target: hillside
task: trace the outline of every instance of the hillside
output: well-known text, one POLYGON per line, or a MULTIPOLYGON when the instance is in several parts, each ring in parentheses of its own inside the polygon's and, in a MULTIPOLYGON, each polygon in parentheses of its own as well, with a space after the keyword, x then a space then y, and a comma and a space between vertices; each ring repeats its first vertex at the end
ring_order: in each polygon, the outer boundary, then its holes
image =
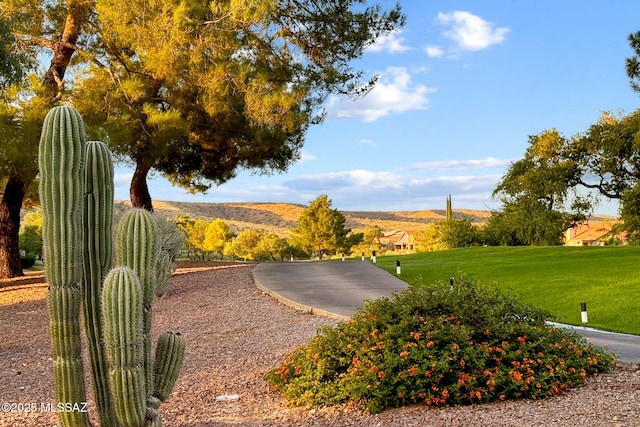
MULTIPOLYGON (((220 218, 224 220, 236 231, 249 228, 266 229, 282 236, 288 235, 288 230, 296 226, 298 217, 305 207, 303 205, 283 203, 204 203, 161 201, 154 201, 154 209, 158 212, 171 218, 181 215, 209 220, 220 218)), ((377 225, 384 230, 401 229, 419 230, 432 222, 446 219, 445 210, 398 211, 394 212, 370 211, 342 211, 346 218, 346 227, 354 229, 377 225)), ((454 218, 470 217, 474 223, 483 223, 490 215, 490 211, 468 210, 453 210, 454 218)), ((127 201, 115 202, 119 209, 124 209, 130 205, 127 201)))
MULTIPOLYGON (((170 218, 174 218, 180 215, 209 220, 220 218, 226 221, 235 232, 245 229, 264 229, 275 233, 281 236, 286 236, 290 229, 295 227, 299 216, 306 206, 298 204, 282 203, 207 203, 164 201, 154 200, 154 210, 170 218)), ((407 230, 420 230, 432 222, 445 220, 447 211, 443 210, 391 211, 342 211, 346 218, 346 227, 353 229, 360 229, 370 226, 378 226, 384 230, 402 229, 407 230)), ((491 215, 491 211, 460 209, 453 209, 453 217, 457 219, 464 218, 470 218, 475 224, 483 224, 491 215)), ((118 201, 115 208, 121 211, 131 206, 129 201, 118 201)), ((616 219, 610 216, 596 215, 590 219, 600 221, 616 219)))

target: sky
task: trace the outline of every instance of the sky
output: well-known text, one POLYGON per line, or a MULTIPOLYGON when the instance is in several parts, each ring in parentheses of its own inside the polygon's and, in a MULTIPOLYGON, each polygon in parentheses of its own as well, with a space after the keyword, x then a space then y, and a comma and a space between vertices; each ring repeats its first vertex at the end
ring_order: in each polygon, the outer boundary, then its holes
MULTIPOLYGON (((266 176, 247 171, 241 171, 235 179, 196 196, 171 185, 157 173, 149 182, 152 199, 194 202, 281 202, 305 204, 325 193, 335 208, 342 210, 383 211, 445 209, 447 195, 451 194, 454 209, 499 209, 501 203, 490 196, 511 163, 523 157, 530 136, 554 128, 569 137, 587 129, 604 111, 630 113, 640 108, 640 94, 632 91, 624 67, 625 59, 633 54, 626 37, 640 29, 640 3, 631 1, 606 2, 591 0, 494 0, 473 1, 400 0, 407 19, 404 28, 376 42, 353 66, 379 78, 376 87, 365 97, 355 101, 332 96, 326 101, 326 121, 309 129, 299 161, 282 174, 266 176)), ((116 200, 126 200, 132 171, 122 166, 116 169, 116 200)), ((616 216, 618 205, 603 201, 595 212, 616 216)), ((389 8, 395 1, 378 1, 389 8)))

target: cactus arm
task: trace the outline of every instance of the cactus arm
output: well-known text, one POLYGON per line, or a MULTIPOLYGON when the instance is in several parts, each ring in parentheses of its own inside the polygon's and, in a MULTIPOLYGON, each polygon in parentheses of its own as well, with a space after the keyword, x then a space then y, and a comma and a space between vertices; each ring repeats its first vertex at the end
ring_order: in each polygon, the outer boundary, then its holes
POLYGON ((155 273, 157 252, 154 222, 149 212, 142 209, 133 209, 126 212, 118 225, 115 242, 116 246, 116 264, 130 267, 139 276, 143 291, 143 298, 142 303, 145 344, 144 349, 144 367, 147 395, 151 394, 153 390, 153 368, 151 360, 151 341, 152 303, 155 292, 155 273))
POLYGON ((153 393, 148 397, 147 404, 147 423, 144 427, 162 427, 162 422, 158 410, 161 403, 169 397, 172 391, 179 374, 184 357, 186 344, 185 338, 178 333, 167 332, 160 335, 156 347, 154 367, 154 386, 153 393))
MULTIPOLYGON (((86 401, 81 351, 79 317, 82 298, 80 283, 82 271, 82 258, 81 254, 82 228, 81 213, 83 186, 83 163, 85 138, 84 125, 78 112, 70 107, 63 106, 53 108, 45 117, 39 148, 38 162, 40 171, 39 189, 43 213, 43 245, 45 257, 45 271, 49 285, 47 300, 49 314, 56 400, 62 403, 80 404, 86 401)), ((59 417, 63 426, 90 426, 87 414, 82 412, 60 412, 59 417)))
POLYGON ((144 340, 142 305, 143 293, 140 282, 134 271, 126 267, 116 267, 107 274, 104 283, 102 297, 102 306, 105 344, 107 359, 109 366, 109 385, 114 401, 115 411, 119 421, 126 427, 138 427, 144 425, 146 413, 146 402, 144 360, 144 340))
POLYGON ((103 346, 103 329, 101 315, 101 298, 103 281, 112 265, 112 232, 114 195, 113 182, 114 174, 111 154, 106 144, 100 141, 90 141, 86 143, 85 166, 85 188, 83 218, 84 240, 84 272, 82 286, 84 297, 84 308, 85 329, 87 337, 96 404, 102 427, 118 427, 108 383, 107 361, 103 346))
POLYGON ((178 333, 167 332, 161 335, 158 339, 155 356, 154 371, 154 396, 161 401, 167 400, 173 389, 181 368, 185 352, 186 342, 183 336, 178 333))

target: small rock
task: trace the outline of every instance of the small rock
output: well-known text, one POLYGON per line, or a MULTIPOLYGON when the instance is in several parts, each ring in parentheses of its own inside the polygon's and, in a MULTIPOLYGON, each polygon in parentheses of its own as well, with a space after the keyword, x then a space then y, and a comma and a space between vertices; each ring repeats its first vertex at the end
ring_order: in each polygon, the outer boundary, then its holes
POLYGON ((234 394, 230 395, 220 395, 216 397, 216 401, 237 401, 240 399, 241 395, 237 394, 234 394))

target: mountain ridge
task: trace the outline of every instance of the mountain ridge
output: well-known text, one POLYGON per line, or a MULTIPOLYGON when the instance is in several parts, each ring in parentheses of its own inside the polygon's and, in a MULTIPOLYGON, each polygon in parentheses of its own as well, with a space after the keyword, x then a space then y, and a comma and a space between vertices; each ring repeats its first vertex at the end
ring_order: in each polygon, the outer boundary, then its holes
MULTIPOLYGON (((276 202, 231 202, 227 203, 201 202, 182 202, 154 200, 154 210, 159 213, 171 218, 182 215, 186 215, 193 219, 204 219, 210 221, 217 218, 224 219, 235 232, 245 229, 264 229, 282 236, 286 236, 291 228, 295 228, 299 216, 306 206, 299 204, 276 202)), ((425 228, 432 222, 446 220, 446 209, 437 210, 395 211, 341 211, 345 216, 347 228, 358 229, 373 226, 377 226, 386 231, 395 229, 418 230, 425 228)), ((460 209, 453 209, 453 219, 470 218, 473 223, 482 224, 490 217, 492 211, 484 210, 460 209)), ((116 205, 120 211, 130 207, 129 201, 117 201, 116 205)), ((591 220, 615 220, 615 218, 602 215, 595 215, 591 220)))

